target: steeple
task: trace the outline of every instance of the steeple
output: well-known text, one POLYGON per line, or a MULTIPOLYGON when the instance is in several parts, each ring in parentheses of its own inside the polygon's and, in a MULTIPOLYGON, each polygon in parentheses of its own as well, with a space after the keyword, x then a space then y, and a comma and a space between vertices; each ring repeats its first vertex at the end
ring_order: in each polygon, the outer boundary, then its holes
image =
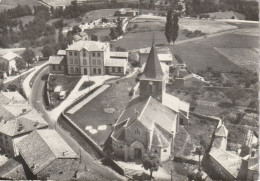
POLYGON ((154 40, 153 42, 147 61, 144 70, 143 74, 140 78, 140 80, 147 80, 162 81, 164 76, 163 77, 163 72, 161 66, 156 52, 155 49, 154 40))
POLYGON ((146 63, 143 73, 143 74, 140 78, 140 95, 142 98, 146 98, 150 96, 154 97, 156 99, 161 102, 162 100, 162 96, 165 91, 166 83, 165 85, 164 74, 161 67, 160 62, 158 58, 154 43, 154 40, 147 60, 146 63))

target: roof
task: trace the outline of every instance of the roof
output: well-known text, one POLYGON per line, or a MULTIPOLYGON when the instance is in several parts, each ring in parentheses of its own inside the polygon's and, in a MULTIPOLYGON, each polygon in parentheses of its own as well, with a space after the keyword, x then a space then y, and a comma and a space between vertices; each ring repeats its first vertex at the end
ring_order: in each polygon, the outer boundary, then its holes
POLYGON ((110 52, 110 57, 123 57, 128 58, 128 54, 130 53, 127 52, 110 52))
POLYGON ((143 74, 140 78, 140 80, 153 80, 162 81, 164 76, 160 63, 158 59, 158 57, 156 53, 154 43, 153 45, 150 52, 147 60, 146 63, 143 74))
POLYGON ((228 131, 225 126, 223 122, 221 121, 223 120, 220 120, 215 132, 215 136, 226 137, 226 139, 228 135, 228 131))
POLYGON ((15 92, 0 92, 0 104, 7 104, 11 102, 14 103, 14 102, 25 103, 27 102, 23 96, 17 91, 13 91, 15 92))
POLYGON ((107 61, 105 62, 105 66, 116 67, 125 67, 126 63, 127 65, 127 60, 125 59, 111 58, 107 59, 107 61))
POLYGON ((187 80, 191 78, 195 78, 201 81, 205 82, 204 78, 200 76, 193 73, 192 73, 188 75, 187 75, 184 77, 182 78, 185 80, 187 80))
POLYGON ((83 48, 89 51, 104 51, 107 46, 109 46, 109 43, 105 43, 93 41, 86 41, 83 40, 75 42, 73 44, 69 46, 66 50, 79 51, 83 49, 83 48))
POLYGON ((8 158, 6 156, 2 155, 0 155, 0 166, 1 166, 7 162, 8 160, 8 158))
MULTIPOLYGON (((248 169, 254 171, 258 171, 259 166, 259 162, 258 157, 254 157, 256 158, 250 158, 248 162, 248 169)), ((258 155, 257 153, 256 155, 258 155)))
POLYGON ((180 110, 188 113, 189 112, 190 104, 184 101, 182 101, 177 97, 174 96, 166 93, 164 93, 162 97, 162 104, 166 106, 176 112, 179 112, 180 110))
POLYGON ((227 139, 223 137, 215 137, 213 141, 212 146, 211 148, 214 149, 220 149, 221 148, 226 150, 227 143, 227 139))
POLYGON ((153 133, 152 142, 152 144, 150 145, 155 146, 164 147, 168 147, 169 143, 169 139, 168 141, 166 138, 159 129, 155 126, 153 133))
POLYGON ((45 123, 41 123, 37 121, 27 119, 27 118, 22 117, 18 117, 18 118, 6 121, 1 121, 0 124, 0 132, 7 135, 12 136, 14 136, 22 134, 27 133, 36 129, 37 129, 49 126, 45 123))
POLYGON ((12 60, 17 57, 21 58, 18 54, 11 52, 5 54, 1 57, 3 58, 10 61, 11 60, 12 60))
POLYGON ((21 155, 28 166, 34 174, 36 174, 56 159, 61 158, 66 158, 75 159, 79 157, 64 140, 55 130, 45 129, 47 130, 36 130, 31 133, 17 144, 17 148, 18 148, 21 155))
POLYGON ((49 59, 49 63, 52 64, 60 64, 62 61, 64 57, 60 56, 50 56, 49 59))
POLYGON ((158 54, 158 57, 159 61, 173 61, 173 58, 172 54, 158 54))
POLYGON ((177 115, 172 110, 167 107, 163 105, 157 100, 150 96, 151 97, 142 100, 139 96, 131 101, 123 112, 118 119, 115 125, 115 129, 111 136, 120 141, 125 139, 125 131, 124 127, 129 127, 137 121, 141 123, 147 130, 153 130, 153 136, 151 142, 153 146, 157 146, 164 147, 168 146, 169 141, 173 126, 176 122, 177 115))
POLYGON ((58 55, 65 56, 66 54, 66 50, 59 50, 57 54, 58 55))
POLYGON ((25 171, 23 167, 22 162, 21 164, 18 160, 12 159, 11 159, 6 162, 6 163, 1 166, 0 167, 0 178, 13 180, 24 180, 28 179, 26 177, 25 171))
POLYGON ((222 149, 214 149, 210 151, 209 155, 217 162, 224 167, 226 171, 230 173, 234 178, 237 178, 239 173, 242 162, 242 158, 236 155, 222 149))

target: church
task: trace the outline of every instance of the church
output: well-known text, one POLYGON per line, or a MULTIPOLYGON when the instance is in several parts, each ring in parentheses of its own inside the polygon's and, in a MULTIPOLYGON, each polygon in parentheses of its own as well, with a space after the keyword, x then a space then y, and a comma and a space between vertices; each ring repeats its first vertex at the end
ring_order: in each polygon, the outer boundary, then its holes
POLYGON ((137 160, 141 160, 146 153, 151 153, 158 154, 159 158, 163 161, 167 160, 174 151, 174 138, 179 129, 179 125, 189 121, 189 110, 190 104, 181 100, 176 97, 166 93, 166 76, 163 71, 155 49, 155 45, 153 44, 151 49, 142 75, 140 78, 140 95, 133 97, 125 109, 121 114, 113 127, 113 131, 111 135, 112 143, 112 148, 115 156, 125 161, 137 160))

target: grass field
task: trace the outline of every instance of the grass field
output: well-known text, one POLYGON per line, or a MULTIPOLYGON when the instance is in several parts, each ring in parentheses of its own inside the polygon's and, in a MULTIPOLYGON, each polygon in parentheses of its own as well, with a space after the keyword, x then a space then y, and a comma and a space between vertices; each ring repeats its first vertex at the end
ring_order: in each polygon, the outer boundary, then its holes
POLYGON ((18 4, 21 5, 27 5, 31 7, 36 6, 41 6, 42 4, 37 0, 2 0, 2 2, 0 4, 0 12, 4 10, 4 9, 8 9, 15 8, 18 4))

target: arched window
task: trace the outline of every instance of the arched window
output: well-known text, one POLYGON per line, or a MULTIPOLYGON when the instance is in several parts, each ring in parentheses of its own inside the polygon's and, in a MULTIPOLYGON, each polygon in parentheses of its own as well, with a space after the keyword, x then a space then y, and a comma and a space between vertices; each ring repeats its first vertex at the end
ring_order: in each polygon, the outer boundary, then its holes
POLYGON ((74 68, 72 66, 70 69, 70 73, 74 73, 74 68))
POLYGON ((75 73, 78 73, 79 72, 79 68, 76 67, 75 69, 75 73))
POLYGON ((98 74, 101 74, 101 68, 98 68, 98 74))
POLYGON ((93 74, 96 74, 96 68, 93 68, 93 74))

